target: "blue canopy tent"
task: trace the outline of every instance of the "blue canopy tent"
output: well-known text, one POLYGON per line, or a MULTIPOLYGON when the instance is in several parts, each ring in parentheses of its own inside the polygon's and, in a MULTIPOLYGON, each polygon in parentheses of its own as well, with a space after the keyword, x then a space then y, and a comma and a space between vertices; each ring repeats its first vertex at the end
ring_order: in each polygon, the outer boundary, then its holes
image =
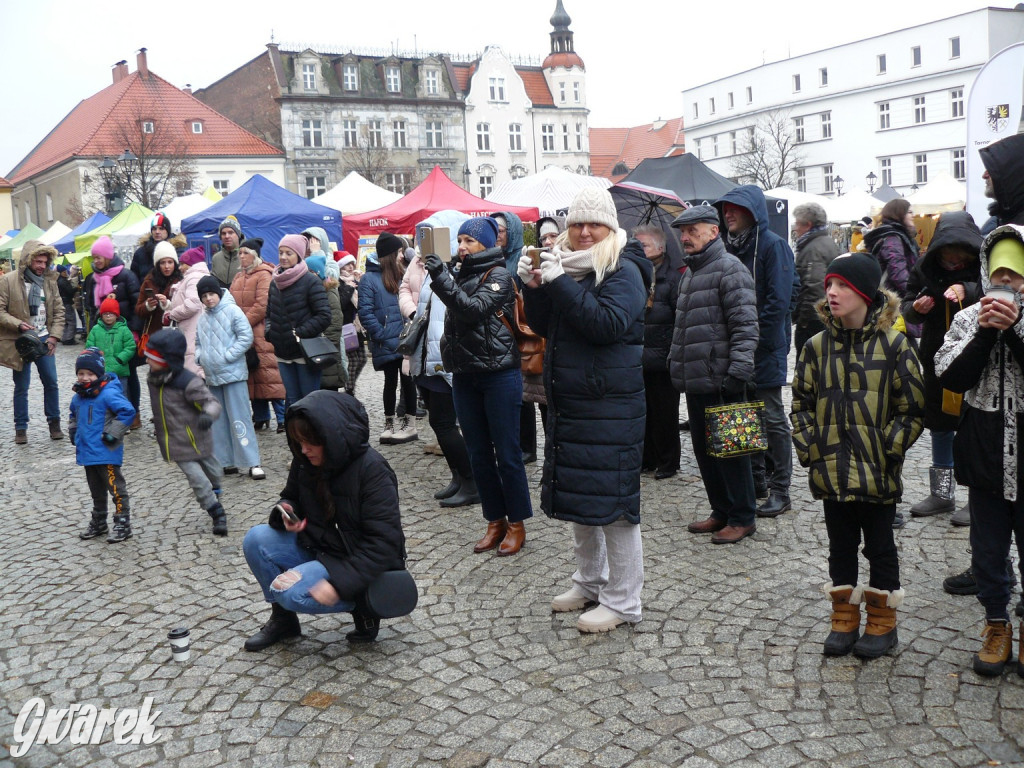
POLYGON ((101 226, 109 221, 111 218, 101 211, 97 211, 63 237, 52 244, 61 255, 75 252, 75 237, 91 231, 101 226))
POLYGON ((236 190, 208 208, 184 220, 180 226, 191 246, 203 245, 209 255, 219 249, 219 228, 222 221, 232 214, 239 222, 245 237, 263 238, 264 244, 261 255, 264 260, 273 264, 277 264, 277 245, 284 234, 299 233, 309 227, 316 226, 324 229, 329 239, 341 247, 342 239, 342 218, 339 211, 312 202, 277 185, 258 173, 236 190))

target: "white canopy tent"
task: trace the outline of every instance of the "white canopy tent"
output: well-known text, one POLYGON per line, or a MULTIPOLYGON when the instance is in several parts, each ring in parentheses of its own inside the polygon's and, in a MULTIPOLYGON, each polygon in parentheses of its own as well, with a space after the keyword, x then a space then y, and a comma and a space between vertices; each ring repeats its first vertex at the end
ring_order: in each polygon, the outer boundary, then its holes
POLYGON ((783 199, 788 202, 789 224, 789 231, 792 232, 795 223, 793 215, 794 209, 800 205, 811 203, 816 203, 824 208, 828 212, 827 205, 831 199, 822 196, 787 188, 775 188, 764 191, 765 196, 770 198, 783 199))
POLYGON ((47 245, 51 245, 62 238, 70 232, 71 228, 67 226, 58 220, 53 223, 50 228, 45 231, 39 238, 41 242, 47 245))
POLYGON ((826 199, 825 208, 831 222, 837 224, 846 224, 857 221, 867 215, 873 215, 881 206, 880 201, 872 195, 858 187, 852 187, 842 195, 826 199))
POLYGON ((567 208, 580 190, 587 187, 608 188, 613 184, 608 178, 581 175, 552 166, 536 174, 509 181, 502 184, 490 194, 485 197, 487 201, 501 205, 537 207, 541 213, 550 215, 567 208))
POLYGON ((967 186, 965 182, 957 181, 947 171, 937 175, 923 187, 907 196, 907 201, 911 203, 914 213, 918 215, 925 215, 964 210, 967 197, 967 186))
POLYGON ((323 194, 313 198, 312 202, 340 211, 343 216, 371 211, 390 205, 400 199, 402 195, 377 186, 353 170, 337 185, 323 194))
MULTIPOLYGON (((161 209, 170 220, 172 226, 179 232, 182 221, 186 218, 200 212, 216 202, 203 194, 195 193, 176 198, 161 209)), ((133 223, 111 235, 112 240, 117 248, 137 248, 140 239, 150 231, 151 218, 144 218, 133 223)))

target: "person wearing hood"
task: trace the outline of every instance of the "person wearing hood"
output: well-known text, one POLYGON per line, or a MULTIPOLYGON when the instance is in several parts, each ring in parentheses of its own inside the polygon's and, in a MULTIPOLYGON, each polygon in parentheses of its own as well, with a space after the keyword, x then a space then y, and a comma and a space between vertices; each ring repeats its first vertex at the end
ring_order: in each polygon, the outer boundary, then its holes
POLYGON ((335 257, 339 272, 338 277, 338 289, 344 321, 343 334, 345 325, 352 325, 356 333, 357 344, 355 349, 347 350, 348 368, 345 384, 345 391, 354 397, 357 380, 367 361, 366 336, 360 325, 357 324, 358 316, 358 288, 362 273, 358 271, 356 257, 346 252, 336 252, 335 257))
POLYGON ((519 553, 525 540, 525 522, 533 513, 519 438, 522 381, 519 350, 507 318, 513 317, 515 298, 515 280, 505 267, 504 252, 497 247, 498 225, 494 218, 479 217, 467 220, 459 227, 457 255, 446 265, 436 253, 423 256, 434 297, 447 307, 441 352, 444 369, 451 372, 454 406, 465 440, 487 530, 473 548, 477 554, 497 549, 499 557, 519 553))
POLYGON ((767 494, 768 500, 756 510, 759 517, 775 517, 792 508, 789 492, 792 476, 792 453, 790 427, 782 400, 782 387, 789 383, 787 362, 791 336, 791 304, 799 289, 799 277, 796 272, 794 256, 787 242, 770 230, 766 201, 761 189, 753 185, 741 185, 730 190, 714 204, 726 229, 725 242, 726 250, 737 257, 753 274, 757 302, 758 342, 755 354, 755 370, 756 400, 763 400, 768 447, 766 452, 753 454, 751 458, 756 496, 761 499, 767 494))
POLYGON ((208 388, 221 405, 221 415, 213 425, 214 455, 223 467, 225 474, 237 474, 241 468, 248 468, 248 475, 257 481, 266 477, 261 467, 259 448, 252 420, 248 395, 246 353, 253 343, 253 331, 246 316, 235 303, 231 293, 223 289, 212 275, 206 275, 198 282, 197 291, 205 308, 197 323, 196 334, 195 360, 204 370, 208 388))
POLYGON ((491 215, 498 225, 498 234, 496 246, 501 249, 506 262, 506 269, 515 276, 524 243, 522 220, 515 214, 510 212, 499 212, 491 215))
POLYGON ((756 300, 752 275, 737 258, 727 252, 719 232, 719 214, 711 205, 689 207, 673 220, 671 226, 678 229, 687 269, 680 282, 673 337, 669 353, 669 371, 676 389, 685 394, 692 448, 711 507, 707 520, 691 522, 686 529, 692 533, 712 533, 714 544, 733 544, 756 532, 755 493, 749 455, 720 459, 706 453, 705 408, 742 401, 754 374, 758 333, 756 300))
POLYGON ((246 358, 249 369, 248 389, 251 402, 254 427, 257 431, 267 429, 270 423, 272 406, 276 417, 278 433, 284 433, 284 400, 286 393, 272 345, 266 338, 266 320, 270 285, 273 278, 274 268, 261 259, 262 238, 248 238, 239 244, 239 257, 240 267, 232 282, 230 290, 235 303, 243 312, 253 331, 253 341, 252 350, 256 357, 256 368, 246 358))
POLYGON ((897 647, 896 610, 903 602, 898 553, 892 529, 897 505, 903 498, 902 469, 906 454, 923 430, 924 384, 915 347, 907 337, 893 327, 898 316, 899 298, 894 292, 879 290, 881 270, 873 255, 849 252, 833 260, 825 274, 825 296, 819 310, 825 330, 807 341, 798 356, 792 387, 793 443, 801 465, 807 468, 810 490, 815 499, 822 500, 829 543, 828 566, 831 582, 823 587, 832 604, 831 630, 824 643, 824 655, 876 658, 897 647), (870 569, 867 586, 858 581, 860 541, 870 569), (864 635, 860 636, 860 603, 864 601, 868 617, 864 635))
POLYGON ((990 217, 981 228, 982 235, 987 235, 998 226, 1010 223, 1024 225, 1024 135, 1019 133, 982 147, 979 151, 979 156, 984 166, 983 178, 985 183, 984 195, 992 200, 989 206, 990 217))
POLYGON ((333 259, 328 254, 326 249, 330 244, 325 230, 319 227, 309 227, 302 232, 302 236, 307 239, 307 247, 308 253, 307 260, 310 258, 323 258, 324 264, 324 271, 326 272, 328 260, 333 263, 333 259))
POLYGON ((232 281, 240 266, 238 250, 240 243, 244 238, 240 223, 234 215, 229 215, 221 222, 218 232, 222 247, 212 257, 210 263, 210 271, 220 282, 222 287, 229 288, 232 281))
POLYGON ((178 257, 188 249, 186 237, 182 234, 174 234, 171 220, 161 211, 156 211, 151 219, 149 233, 142 235, 139 241, 139 247, 135 250, 130 267, 140 284, 144 282, 158 261, 155 251, 160 242, 165 242, 173 248, 178 257))
MULTIPOLYGON (((973 659, 975 673, 998 677, 1012 657, 1013 633, 1008 607, 1012 594, 1011 576, 1005 565, 1015 535, 1019 559, 1024 560, 1024 487, 1020 461, 1024 388, 1024 335, 1020 321, 1024 280, 1024 225, 1009 224, 996 227, 983 241, 980 252, 981 287, 984 293, 980 300, 957 314, 935 357, 935 367, 941 386, 963 394, 964 409, 953 444, 956 480, 969 487, 971 563, 986 621, 983 646, 973 659)), ((1017 673, 1024 678, 1024 645, 1018 646, 1017 673)), ((1024 620, 1020 626, 1020 637, 1024 639, 1024 620)))
POLYGON ((243 644, 246 651, 258 651, 301 633, 297 613, 317 615, 350 612, 356 627, 345 636, 351 644, 373 643, 379 632, 380 620, 365 609, 363 597, 369 584, 385 571, 405 568, 406 551, 400 513, 397 477, 385 458, 370 446, 368 418, 361 403, 348 394, 317 390, 289 407, 286 416, 288 443, 292 456, 287 482, 267 523, 250 528, 243 541, 243 553, 271 608, 270 620, 243 644), (294 523, 282 515, 281 508, 298 519, 294 523))
POLYGON ((309 270, 322 281, 331 311, 331 320, 324 334, 340 351, 340 360, 321 369, 321 388, 336 391, 342 390, 345 386, 348 374, 348 362, 342 339, 342 333, 344 318, 338 289, 339 281, 336 277, 331 277, 328 272, 328 262, 334 264, 333 259, 328 259, 322 250, 307 256, 306 261, 309 270))
POLYGON ((541 503, 545 515, 572 523, 576 568, 570 589, 551 600, 552 612, 569 612, 593 606, 578 617, 577 630, 586 633, 607 632, 624 623, 635 624, 642 619, 641 598, 644 576, 640 520, 640 479, 646 416, 642 359, 647 298, 654 285, 654 269, 640 244, 619 227, 614 203, 607 189, 583 188, 569 206, 565 230, 549 252, 542 252, 538 270, 528 254, 522 254, 517 267, 525 288, 524 299, 528 325, 546 339, 544 375, 549 417, 542 478, 541 503))
POLYGON ((160 308, 164 310, 163 323, 168 324, 173 321, 185 337, 187 342, 187 351, 185 359, 185 368, 201 377, 205 375, 201 367, 194 361, 196 328, 204 307, 199 297, 197 288, 200 280, 210 274, 206 261, 205 252, 200 245, 186 251, 180 258, 179 270, 183 274, 183 278, 174 288, 169 300, 159 302, 160 308))
POLYGON ((0 276, 0 365, 12 369, 13 387, 13 411, 15 430, 15 444, 27 444, 27 428, 29 420, 28 391, 31 380, 31 368, 34 364, 43 387, 44 411, 51 439, 61 439, 59 391, 54 350, 63 333, 66 317, 57 284, 57 273, 51 268, 58 256, 56 249, 31 239, 22 248, 18 268, 0 276), (14 344, 22 332, 35 332, 47 344, 47 354, 32 363, 24 363, 14 344))

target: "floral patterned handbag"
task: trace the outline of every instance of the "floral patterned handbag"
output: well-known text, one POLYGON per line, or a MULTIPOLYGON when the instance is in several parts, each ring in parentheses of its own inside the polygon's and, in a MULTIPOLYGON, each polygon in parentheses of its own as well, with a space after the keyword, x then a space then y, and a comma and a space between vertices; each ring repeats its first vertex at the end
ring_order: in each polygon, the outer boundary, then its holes
POLYGON ((748 400, 744 402, 705 407, 705 434, 707 454, 717 458, 731 458, 767 450, 767 441, 764 412, 765 402, 748 400))

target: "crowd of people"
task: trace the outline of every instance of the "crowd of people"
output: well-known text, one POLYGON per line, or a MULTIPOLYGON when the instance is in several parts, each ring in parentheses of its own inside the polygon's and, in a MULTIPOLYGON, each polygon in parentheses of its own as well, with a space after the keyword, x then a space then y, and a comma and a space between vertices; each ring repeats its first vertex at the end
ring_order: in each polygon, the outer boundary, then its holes
MULTIPOLYGON (((330 251, 325 231, 314 227, 279 240, 276 265, 263 260, 263 240, 246 237, 237 218, 222 221, 217 254, 188 246, 159 212, 127 268, 106 237, 92 245, 92 271, 78 287, 47 245, 27 243, 18 269, 0 279, 0 364, 13 369, 15 443, 27 443, 29 373, 36 366, 51 438, 63 438, 53 348, 76 342, 75 294, 80 292, 88 338, 78 359, 68 431, 86 475, 94 506, 82 538, 122 542, 132 536, 128 492, 121 471, 124 435, 139 426, 140 368, 147 377, 155 436, 163 459, 178 464, 218 536, 229 530, 220 490, 224 473, 264 479, 257 436, 276 422, 292 453, 287 482, 267 522, 246 533, 243 552, 272 612, 268 621, 244 646, 255 652, 300 633, 298 613, 352 613, 351 643, 372 642, 381 624, 365 599, 368 584, 405 564, 396 474, 375 447, 416 441, 424 409, 451 481, 433 495, 444 508, 479 504, 486 529, 471 549, 507 558, 522 551, 533 506, 525 465, 538 459, 536 407, 540 406, 544 443, 539 506, 546 516, 571 523, 575 571, 551 611, 577 612, 580 632, 604 632, 642 620, 641 474, 670 479, 680 470, 679 412, 681 395, 709 513, 686 528, 718 545, 736 544, 757 532, 757 520, 789 512, 794 451, 822 508, 829 540, 827 597, 833 611, 823 653, 876 658, 898 647, 896 611, 905 599, 893 530, 902 526, 903 457, 926 428, 932 445, 928 496, 909 507, 912 517, 949 513, 954 524, 970 524, 971 568, 944 581, 951 593, 976 593, 985 610, 984 643, 972 662, 979 675, 998 675, 1012 659, 1012 537, 1024 536, 1018 460, 1019 401, 1024 395, 1024 334, 1019 330, 1024 282, 1024 183, 1010 171, 1024 139, 1017 135, 981 150, 993 217, 980 228, 965 211, 943 214, 922 254, 910 204, 901 197, 886 204, 859 252, 840 254, 820 205, 796 206, 793 248, 770 229, 764 193, 754 185, 738 185, 712 204, 688 207, 671 224, 684 256, 673 261, 660 226, 622 230, 609 192, 585 188, 561 219, 544 218, 529 232, 512 212, 473 217, 450 210, 422 222, 414 242, 384 231, 361 271, 356 256, 330 251), (751 403, 763 412, 763 450, 731 455, 709 449, 710 412, 751 403), (354 387, 367 360, 383 375, 383 424, 372 425, 354 387), (442 255, 416 246, 432 227, 454 233, 442 255), (324 336, 338 356, 323 366, 308 356, 305 342, 324 336), (543 368, 528 366, 524 332, 544 340, 543 368), (28 333, 42 348, 30 361, 16 343, 28 333), (956 510, 956 484, 968 486, 968 504, 956 510), (860 545, 869 565, 866 580, 858 573, 860 545), (792 380, 786 366, 792 344, 797 356, 792 380), (787 414, 782 387, 792 386, 792 406, 787 414)), ((1024 676, 1024 623, 1018 669, 1024 676)))

